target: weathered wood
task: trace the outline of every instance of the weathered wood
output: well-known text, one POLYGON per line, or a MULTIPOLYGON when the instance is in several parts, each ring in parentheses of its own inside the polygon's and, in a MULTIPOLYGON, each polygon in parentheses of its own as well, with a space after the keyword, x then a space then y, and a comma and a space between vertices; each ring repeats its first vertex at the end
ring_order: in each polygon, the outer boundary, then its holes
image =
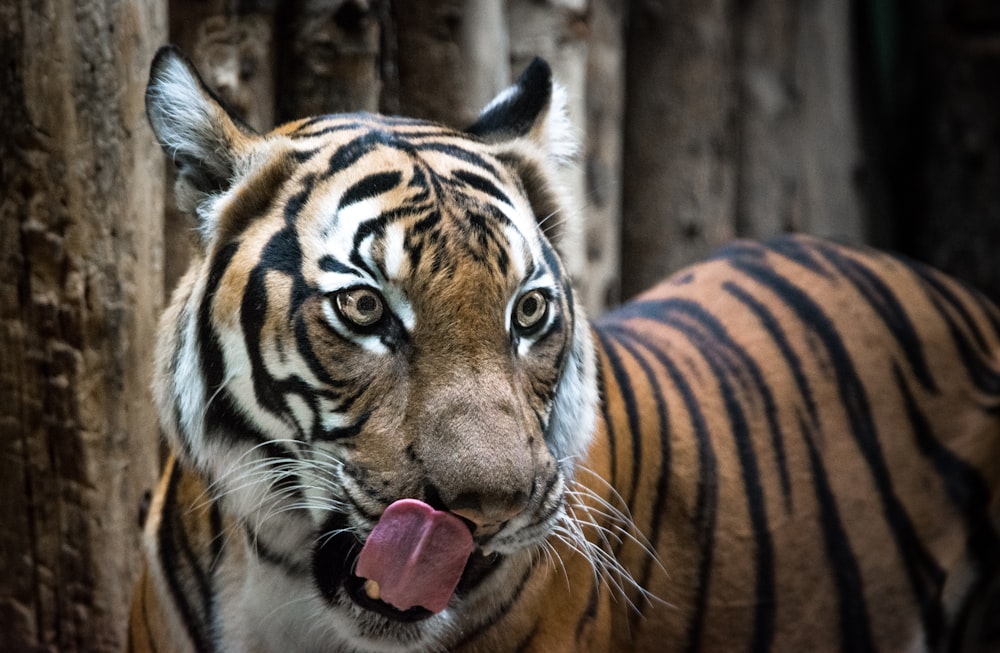
POLYGON ((227 107, 255 129, 261 131, 270 130, 275 121, 274 18, 273 12, 259 3, 249 3, 234 10, 233 3, 226 0, 212 0, 195 2, 175 2, 170 5, 171 38, 195 63, 206 82, 224 101, 227 107))
POLYGON ((625 4, 618 0, 590 0, 586 90, 586 135, 585 170, 586 178, 585 239, 586 265, 581 292, 586 307, 593 316, 620 302, 620 261, 622 136, 625 86, 624 37, 625 4))
POLYGON ((381 30, 378 2, 370 0, 296 0, 281 5, 278 17, 278 39, 282 46, 276 53, 279 73, 277 80, 278 118, 281 122, 308 116, 328 113, 378 110, 381 84, 379 62, 381 30))
MULTIPOLYGON (((796 230, 819 235, 839 237, 861 242, 868 236, 863 225, 857 180, 862 158, 856 120, 856 101, 852 79, 852 36, 850 3, 843 0, 822 0, 818 2, 802 3, 790 0, 783 3, 787 21, 794 30, 793 50, 779 54, 783 62, 779 64, 792 72, 797 127, 782 155, 797 166, 802 209, 791 226, 796 230)), ((758 39, 775 38, 769 20, 755 26, 751 20, 743 29, 759 28, 758 39)), ((753 159, 755 152, 746 148, 740 175, 745 175, 759 164, 753 159)), ((783 125, 768 125, 767 139, 776 138, 783 125)), ((741 183, 741 195, 745 196, 756 185, 748 181, 741 183)), ((763 188, 768 182, 757 180, 763 188)), ((759 2, 761 8, 769 3, 759 2)))
POLYGON ((65 0, 0 5, 0 35, 4 93, 0 96, 2 201, 0 205, 0 414, 0 524, 0 651, 120 651, 128 607, 139 562, 139 507, 145 490, 156 481, 158 437, 149 389, 150 344, 162 298, 162 159, 145 124, 142 82, 154 48, 166 38, 166 18, 162 3, 93 2, 83 6, 65 0))
POLYGON ((510 70, 507 55, 504 3, 500 0, 481 0, 474 2, 459 0, 396 0, 392 5, 395 34, 395 61, 398 72, 398 99, 400 113, 462 127, 472 123, 483 106, 500 90, 510 83, 510 70))
POLYGON ((735 236, 737 140, 733 127, 736 104, 736 66, 733 43, 735 0, 633 0, 627 38, 626 111, 624 139, 622 247, 629 254, 622 270, 622 296, 633 296, 673 270, 704 257, 711 249, 735 236))

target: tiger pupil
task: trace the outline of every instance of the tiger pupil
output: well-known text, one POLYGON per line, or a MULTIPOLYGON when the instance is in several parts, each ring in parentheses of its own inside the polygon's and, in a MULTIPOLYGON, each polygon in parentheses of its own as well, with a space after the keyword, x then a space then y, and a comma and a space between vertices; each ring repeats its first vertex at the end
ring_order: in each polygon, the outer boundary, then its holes
POLYGON ((373 295, 368 294, 366 295, 362 295, 357 301, 356 305, 359 311, 363 313, 371 313, 376 311, 378 307, 377 302, 373 295))

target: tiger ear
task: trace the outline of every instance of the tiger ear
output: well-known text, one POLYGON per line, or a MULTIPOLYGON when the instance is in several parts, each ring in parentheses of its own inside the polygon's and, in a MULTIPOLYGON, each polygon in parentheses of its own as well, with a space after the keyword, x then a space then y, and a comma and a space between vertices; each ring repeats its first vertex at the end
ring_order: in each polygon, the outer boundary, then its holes
POLYGON ((540 224, 546 224, 545 233, 555 242, 561 241, 563 220, 546 222, 551 215, 574 215, 559 169, 572 161, 577 151, 577 138, 568 116, 566 90, 553 82, 551 70, 547 62, 540 58, 535 58, 512 86, 504 90, 485 107, 474 124, 465 131, 495 146, 498 157, 505 161, 520 178, 536 218, 540 224))
POLYGON ((205 200, 226 190, 247 167, 251 145, 258 137, 252 129, 230 114, 203 81, 193 64, 175 46, 160 47, 153 60, 145 96, 148 120, 160 145, 177 167, 176 195, 178 208, 186 212, 198 211, 205 200))
POLYGON ((513 143, 519 141, 526 141, 537 148, 544 157, 557 164, 567 163, 576 154, 577 140, 568 117, 565 88, 553 82, 551 68, 545 60, 536 57, 521 74, 515 83, 500 93, 484 108, 475 122, 465 131, 491 143, 513 143))

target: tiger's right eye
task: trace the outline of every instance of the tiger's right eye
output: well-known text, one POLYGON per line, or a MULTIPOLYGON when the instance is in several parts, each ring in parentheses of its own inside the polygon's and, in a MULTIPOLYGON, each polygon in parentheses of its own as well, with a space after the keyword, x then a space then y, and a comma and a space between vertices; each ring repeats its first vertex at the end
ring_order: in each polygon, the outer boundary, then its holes
POLYGON ((338 311, 343 319, 359 327, 369 327, 374 325, 382 319, 385 313, 384 301, 380 294, 373 289, 365 287, 359 287, 338 292, 335 297, 335 303, 338 311))

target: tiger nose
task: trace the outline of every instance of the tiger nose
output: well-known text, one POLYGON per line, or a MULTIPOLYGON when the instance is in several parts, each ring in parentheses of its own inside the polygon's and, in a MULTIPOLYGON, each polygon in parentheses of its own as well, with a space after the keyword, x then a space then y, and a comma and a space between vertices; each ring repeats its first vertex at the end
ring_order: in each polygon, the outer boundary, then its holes
POLYGON ((524 511, 528 500, 527 493, 518 491, 504 496, 498 496, 486 497, 479 493, 469 492, 459 494, 452 500, 447 502, 448 510, 463 518, 475 526, 474 534, 478 536, 494 534, 503 528, 506 523, 524 511))

